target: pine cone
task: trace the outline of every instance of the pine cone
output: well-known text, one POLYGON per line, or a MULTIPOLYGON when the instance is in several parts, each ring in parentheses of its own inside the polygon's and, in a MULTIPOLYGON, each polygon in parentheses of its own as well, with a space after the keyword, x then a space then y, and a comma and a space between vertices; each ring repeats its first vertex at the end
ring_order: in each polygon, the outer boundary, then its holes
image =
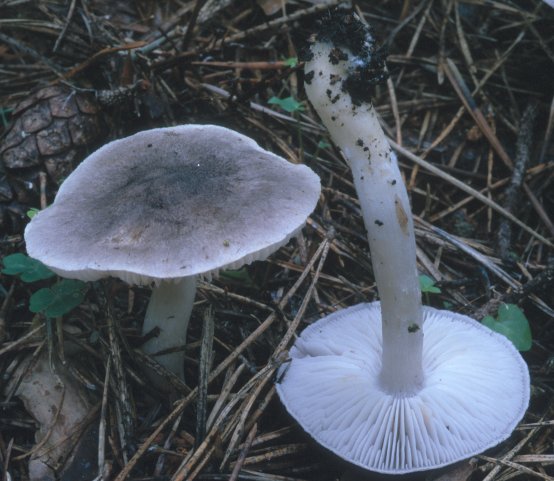
POLYGON ((39 90, 16 106, 12 113, 13 121, 0 144, 0 157, 7 169, 21 169, 44 166, 52 180, 59 184, 73 169, 75 161, 87 146, 97 141, 102 133, 98 104, 92 95, 73 91, 68 87, 61 85, 47 87, 39 90))
POLYGON ((94 95, 75 91, 64 85, 56 85, 39 89, 17 105, 12 112, 12 123, 0 141, 0 227, 10 216, 13 225, 18 213, 26 211, 25 206, 36 205, 39 193, 37 177, 39 173, 46 171, 49 177, 57 186, 75 168, 77 163, 84 157, 86 149, 91 147, 99 141, 105 130, 100 113, 100 107, 94 95))

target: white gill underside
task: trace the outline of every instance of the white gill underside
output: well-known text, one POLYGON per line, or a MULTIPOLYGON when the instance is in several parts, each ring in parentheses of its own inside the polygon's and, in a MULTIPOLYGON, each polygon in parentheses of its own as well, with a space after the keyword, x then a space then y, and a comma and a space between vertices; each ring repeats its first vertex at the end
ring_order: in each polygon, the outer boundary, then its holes
POLYGON ((381 321, 379 303, 354 305, 312 325, 303 332, 290 353, 292 362, 281 367, 282 380, 276 388, 287 409, 310 435, 321 444, 348 461, 367 469, 384 473, 405 473, 438 467, 467 458, 497 444, 508 437, 526 410, 529 398, 529 377, 526 365, 511 343, 504 336, 494 333, 468 317, 425 307, 423 358, 424 386, 418 394, 408 397, 396 397, 383 392, 378 381, 381 364, 381 321))

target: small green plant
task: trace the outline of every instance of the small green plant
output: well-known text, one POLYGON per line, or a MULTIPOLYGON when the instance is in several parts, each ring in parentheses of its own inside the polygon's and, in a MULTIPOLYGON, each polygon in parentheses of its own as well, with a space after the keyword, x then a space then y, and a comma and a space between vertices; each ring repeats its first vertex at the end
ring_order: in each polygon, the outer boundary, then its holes
POLYGON ((234 283, 240 284, 244 287, 248 287, 250 288, 257 287, 256 283, 253 280, 245 266, 244 266, 239 269, 235 270, 224 270, 220 271, 220 277, 234 283))
POLYGON ((420 288, 423 293, 441 293, 441 289, 439 288, 435 285, 435 281, 430 277, 426 275, 419 275, 419 280, 420 288))
POLYGON ((298 64, 298 58, 296 57, 290 57, 285 59, 284 60, 284 64, 288 67, 293 68, 297 66, 298 64))
POLYGON ((506 336, 515 346, 520 351, 526 351, 530 349, 532 345, 532 337, 529 322, 522 310, 516 304, 501 304, 498 310, 497 317, 487 316, 482 320, 482 324, 497 332, 506 336))
POLYGON ((40 213, 40 209, 36 208, 30 208, 26 213, 27 217, 30 219, 32 219, 39 211, 40 213))
POLYGON ((4 269, 2 269, 2 273, 7 275, 18 276, 24 282, 29 283, 47 279, 56 275, 47 267, 39 261, 21 253, 11 254, 3 258, 4 269))
POLYGON ((421 292, 425 295, 426 304, 430 304, 429 294, 436 294, 441 293, 441 289, 435 285, 435 280, 430 277, 423 274, 418 276, 419 278, 419 283, 421 292))
POLYGON ((67 313, 82 303, 88 289, 87 284, 81 281, 72 279, 63 279, 49 288, 41 288, 32 295, 30 299, 29 308, 31 312, 44 314, 48 318, 60 317, 67 313))
MULTIPOLYGON (((61 279, 49 287, 42 288, 32 294, 29 301, 29 308, 31 312, 37 313, 41 313, 48 318, 63 316, 81 303, 85 296, 88 289, 88 285, 81 281, 69 279, 61 279)), ((7 275, 18 276, 24 283, 31 283, 55 277, 55 273, 39 261, 21 253, 17 253, 4 257, 2 273, 7 275)))
POLYGON ((302 104, 292 97, 280 98, 274 96, 269 99, 268 102, 270 104, 279 106, 280 108, 289 113, 293 113, 299 111, 303 111, 304 107, 302 104))

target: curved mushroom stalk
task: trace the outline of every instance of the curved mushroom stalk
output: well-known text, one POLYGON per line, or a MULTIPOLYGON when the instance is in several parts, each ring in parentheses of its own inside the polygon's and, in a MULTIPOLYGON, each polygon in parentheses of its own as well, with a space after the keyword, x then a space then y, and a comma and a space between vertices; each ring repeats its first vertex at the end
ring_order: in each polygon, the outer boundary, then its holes
POLYGON ((157 336, 153 337, 143 344, 142 350, 148 354, 153 355, 158 362, 180 378, 184 380, 184 361, 185 353, 183 349, 186 342, 186 336, 196 291, 196 276, 188 276, 175 282, 164 281, 154 288, 147 309, 142 329, 142 336, 146 335, 157 327, 159 331, 157 336), (155 354, 172 348, 179 348, 178 351, 160 355, 155 354))
POLYGON ((306 328, 290 351, 291 362, 281 369, 277 391, 286 408, 314 438, 343 458, 364 468, 390 474, 408 473, 446 465, 478 453, 506 439, 522 417, 529 402, 529 376, 527 366, 510 341, 465 316, 422 307, 416 264, 416 248, 413 224, 407 193, 394 155, 382 130, 371 102, 371 84, 383 78, 384 61, 365 25, 352 14, 339 9, 324 18, 311 50, 312 57, 305 64, 308 97, 350 165, 368 234, 373 267, 381 302, 354 306, 329 315, 306 328))
POLYGON ((381 301, 383 340, 383 352, 381 382, 384 390, 393 393, 414 393, 423 383, 422 365, 423 323, 421 297, 417 272, 414 228, 407 192, 393 152, 380 125, 373 105, 364 98, 359 99, 346 90, 345 83, 349 77, 364 60, 345 48, 340 49, 326 42, 319 41, 311 47, 312 57, 305 65, 306 77, 310 79, 306 87, 306 93, 337 146, 341 149, 351 169, 368 236, 374 272, 381 301))

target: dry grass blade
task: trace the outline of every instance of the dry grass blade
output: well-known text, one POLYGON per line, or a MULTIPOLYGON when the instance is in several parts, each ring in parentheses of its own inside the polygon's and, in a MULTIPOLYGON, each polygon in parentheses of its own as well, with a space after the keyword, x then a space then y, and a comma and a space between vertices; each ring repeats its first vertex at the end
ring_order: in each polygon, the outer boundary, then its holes
POLYGON ((60 66, 49 60, 38 52, 33 48, 0 32, 0 41, 11 46, 15 49, 19 51, 24 55, 28 56, 35 59, 47 67, 54 73, 58 76, 63 76, 63 70, 60 66))
POLYGON ((180 416, 183 411, 196 397, 196 390, 193 390, 188 396, 177 403, 171 412, 143 442, 129 461, 123 468, 114 480, 115 481, 122 481, 126 480, 132 470, 140 459, 146 452, 155 440, 160 434, 164 430, 180 416))
POLYGON ((214 316, 213 309, 209 306, 204 313, 203 318, 202 341, 200 355, 197 406, 196 439, 197 444, 203 441, 206 431, 207 407, 208 382, 213 356, 214 316))
POLYGON ((282 352, 286 350, 288 345, 295 334, 298 326, 303 317, 305 311, 309 302, 328 254, 330 245, 333 242, 334 230, 328 234, 328 238, 320 245, 307 267, 313 264, 318 257, 319 261, 311 283, 299 309, 294 319, 289 326, 289 328, 278 345, 273 354, 273 359, 278 359, 282 352))
MULTIPOLYGON (((477 106, 463 79, 454 62, 450 59, 446 59, 446 71, 447 75, 467 110, 473 117, 475 121, 500 158, 509 168, 513 169, 514 164, 495 134, 489 125, 480 109, 477 106)), ((523 187, 542 220, 550 231, 551 235, 554 235, 554 225, 529 187, 524 182, 523 187)))
MULTIPOLYGON (((534 126, 537 115, 537 107, 536 103, 531 103, 527 107, 520 121, 520 129, 518 134, 516 151, 515 162, 510 181, 505 191, 505 197, 503 207, 509 212, 513 212, 519 199, 519 191, 524 181, 524 175, 527 165, 530 160, 530 150, 533 139, 534 126)), ((511 245, 512 232, 511 225, 506 219, 502 219, 498 228, 497 243, 500 253, 501 259, 508 259, 511 245)))
POLYGON ((1 356, 12 351, 20 348, 28 343, 28 341, 33 342, 36 338, 37 334, 39 334, 41 330, 45 329, 45 324, 40 324, 21 337, 15 341, 9 343, 4 347, 0 351, 0 356, 1 356))
POLYGON ((527 232, 550 248, 554 248, 554 244, 542 235, 531 228, 512 214, 490 199, 479 192, 428 162, 417 156, 395 142, 389 139, 394 150, 403 156, 422 167, 428 171, 438 176, 463 191, 471 195, 476 199, 488 206, 522 228, 527 232))
POLYGON ((241 449, 241 451, 232 471, 229 481, 235 481, 237 480, 249 450, 250 450, 253 441, 257 431, 257 424, 254 424, 247 436, 244 444, 241 449))
POLYGON ((545 463, 550 464, 554 463, 554 455, 550 454, 542 454, 544 455, 536 454, 530 455, 520 455, 513 457, 513 461, 517 463, 541 463, 541 464, 545 463))
POLYGON ((131 440, 134 435, 134 417, 132 412, 130 396, 127 379, 123 365, 119 340, 119 334, 120 330, 116 328, 116 321, 113 316, 111 307, 107 305, 107 321, 110 345, 109 347, 114 366, 113 377, 110 381, 110 385, 115 394, 116 400, 116 410, 118 417, 119 432, 121 445, 124 449, 123 455, 125 460, 127 460, 126 448, 130 445, 131 440))
POLYGON ((135 42, 120 46, 105 48, 97 52, 86 60, 86 61, 76 66, 69 71, 63 74, 63 78, 67 80, 72 78, 81 72, 85 70, 95 63, 101 60, 102 58, 117 52, 124 51, 131 51, 140 47, 144 46, 144 42, 135 42))
MULTIPOLYGON (((510 451, 503 456, 501 462, 505 464, 515 457, 519 451, 520 452, 523 447, 528 444, 531 439, 536 435, 537 435, 542 426, 538 426, 534 427, 526 434, 524 438, 517 443, 510 451)), ((502 464, 495 462, 498 460, 491 460, 497 464, 488 474, 482 481, 493 481, 502 468, 502 464)), ((551 402, 546 411, 545 415, 542 416, 543 419, 552 414, 552 404, 551 402)))
MULTIPOLYGON (((6 336, 6 314, 9 305, 12 299, 15 288, 15 283, 10 286, 0 307, 0 343, 4 343, 6 336)), ((0 354, 1 356, 1 349, 0 354)))
POLYGON ((208 431, 212 428, 215 421, 218 415, 223 407, 229 396, 239 377, 242 373, 245 367, 245 364, 240 364, 234 372, 228 378, 225 383, 224 383, 219 396, 211 411, 206 424, 208 431))
POLYGON ((241 303, 253 306, 257 308, 262 309, 268 311, 272 311, 275 309, 268 305, 247 297, 231 292, 225 290, 215 285, 208 283, 204 281, 199 281, 198 286, 199 289, 214 292, 218 294, 226 296, 241 303))
POLYGON ((261 392, 272 379, 274 371, 273 369, 268 371, 268 375, 261 380, 253 391, 248 395, 247 399, 243 402, 238 411, 240 415, 229 441, 227 449, 220 466, 220 470, 223 471, 229 461, 229 457, 233 454, 241 439, 243 439, 243 435, 246 423, 250 416, 251 411, 261 392))
POLYGON ((106 372, 104 380, 104 385, 102 399, 98 437, 98 474, 96 479, 101 480, 103 477, 105 468, 106 452, 106 427, 108 407, 109 384, 111 373, 111 367, 112 363, 111 358, 109 358, 106 367, 106 372))
MULTIPOLYGON (((513 279, 508 273, 495 264, 485 256, 461 240, 441 229, 432 225, 428 224, 425 226, 473 258, 507 284, 515 289, 521 289, 521 284, 513 279)), ((418 222, 424 222, 420 219, 417 219, 418 222)))
POLYGON ((491 458, 487 456, 483 455, 479 455, 478 457, 486 461, 493 462, 493 463, 503 465, 518 471, 521 475, 526 474, 530 476, 546 480, 547 481, 554 481, 554 478, 543 473, 539 472, 527 467, 517 463, 503 459, 499 459, 491 458))
POLYGON ((265 384, 271 377, 275 368, 273 365, 267 365, 249 380, 228 403, 221 412, 214 423, 214 427, 208 432, 204 440, 192 454, 189 458, 185 460, 177 470, 170 481, 182 481, 191 479, 194 469, 199 465, 204 465, 212 454, 214 449, 214 441, 220 433, 222 424, 230 415, 233 410, 243 399, 248 392, 259 385, 259 383, 265 384))
POLYGON ((241 478, 250 481, 305 481, 305 478, 299 478, 288 476, 284 476, 272 474, 265 473, 260 471, 256 471, 247 469, 243 469, 241 473, 241 478))
POLYGON ((546 129, 545 130, 543 143, 539 157, 539 162, 543 162, 545 157, 547 148, 551 139, 552 139, 552 135, 554 131, 554 95, 550 105, 549 115, 546 129))
POLYGON ((65 24, 56 41, 54 45, 53 50, 55 52, 57 51, 67 32, 69 26, 74 14, 77 0, 71 0, 70 6, 68 11, 66 20, 65 24))
POLYGON ((259 464, 270 461, 275 459, 292 455, 301 454, 307 451, 309 445, 305 444, 293 444, 280 447, 276 447, 265 453, 251 456, 245 459, 244 465, 254 465, 259 464))
MULTIPOLYGON (((263 106, 257 103, 253 102, 249 102, 249 105, 252 109, 282 120, 284 120, 293 124, 306 128, 315 128, 320 131, 323 130, 318 126, 310 123, 302 122, 295 118, 281 113, 269 108, 263 106)), ((202 84, 201 86, 206 89, 223 97, 231 101, 235 100, 231 94, 222 89, 212 85, 208 84, 202 84)))

